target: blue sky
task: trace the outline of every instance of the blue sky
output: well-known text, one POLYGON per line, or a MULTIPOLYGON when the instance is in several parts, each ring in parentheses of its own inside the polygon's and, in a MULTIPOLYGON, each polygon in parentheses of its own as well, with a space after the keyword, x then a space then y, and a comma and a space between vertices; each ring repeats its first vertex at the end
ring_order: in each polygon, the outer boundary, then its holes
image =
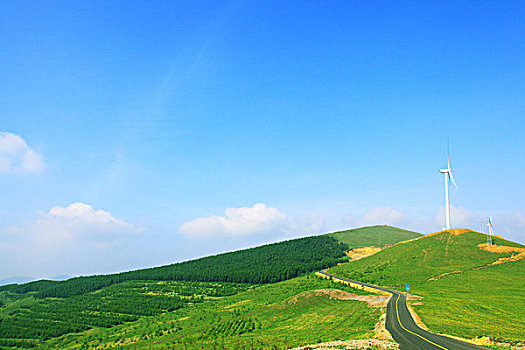
POLYGON ((438 170, 446 165, 446 145, 449 138, 453 172, 460 189, 452 192, 452 225, 479 229, 479 218, 493 215, 496 232, 525 244, 524 172, 525 52, 525 8, 524 4, 459 1, 447 4, 422 2, 349 2, 299 1, 279 2, 205 1, 111 2, 60 1, 56 2, 3 1, 0 8, 5 15, 0 24, 0 191, 0 278, 21 275, 43 277, 111 272, 172 262, 297 236, 373 224, 390 224, 426 233, 441 229, 443 222, 443 177, 438 170))

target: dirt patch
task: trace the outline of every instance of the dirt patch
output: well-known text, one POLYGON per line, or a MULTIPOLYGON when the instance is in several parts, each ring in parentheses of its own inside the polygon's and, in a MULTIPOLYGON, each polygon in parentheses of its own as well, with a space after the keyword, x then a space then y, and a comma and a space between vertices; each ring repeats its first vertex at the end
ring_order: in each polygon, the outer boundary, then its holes
POLYGON ((428 279, 427 281, 437 280, 441 278, 451 274, 461 273, 464 271, 458 270, 454 271, 448 272, 438 275, 439 276, 434 276, 428 279))
POLYGON ((380 317, 374 328, 374 338, 381 340, 387 340, 394 341, 390 333, 386 328, 386 312, 380 316, 380 317))
POLYGON ((428 234, 427 233, 426 237, 429 237, 441 234, 447 232, 453 235, 457 236, 470 232, 475 232, 469 229, 448 229, 450 230, 445 230, 428 234))
POLYGON ((500 258, 494 262, 488 265, 489 266, 501 264, 503 263, 517 261, 525 258, 525 248, 500 245, 495 245, 497 244, 490 245, 486 243, 476 245, 481 249, 494 253, 500 253, 498 254, 507 253, 516 253, 509 257, 500 258))
MULTIPOLYGON (((423 329, 428 331, 428 327, 424 324, 419 316, 412 307, 411 305, 411 304, 407 303, 407 307, 409 311, 417 326, 418 326, 423 329)), ((417 303, 413 303, 412 305, 414 305, 417 303)), ((421 304, 420 302, 419 304, 421 304)))
POLYGON ((356 248, 346 252, 346 255, 352 259, 353 260, 358 260, 372 255, 382 250, 382 248, 374 247, 375 246, 370 246, 368 247, 356 248))
POLYGON ((324 350, 330 350, 353 349, 368 349, 374 347, 381 349, 399 349, 398 344, 393 342, 383 340, 371 339, 363 339, 359 340, 334 341, 298 347, 291 350, 305 350, 309 349, 324 350))
MULTIPOLYGON (((358 283, 353 282, 334 276, 329 276, 322 274, 324 273, 316 272, 315 275, 321 278, 323 278, 331 280, 336 283, 340 283, 351 287, 356 289, 368 291, 368 292, 378 294, 389 296, 391 295, 391 293, 384 291, 375 288, 362 285, 358 283)), ((326 270, 321 271, 326 273, 326 270)))
POLYGON ((248 303, 252 300, 244 300, 240 301, 236 303, 230 305, 224 306, 224 309, 228 309, 241 306, 242 305, 246 303, 248 303))
POLYGON ((510 256, 512 257, 504 258, 499 258, 498 260, 491 264, 492 265, 496 265, 504 263, 517 261, 522 259, 525 258, 525 253, 519 253, 521 254, 517 254, 510 256))
POLYGON ((320 290, 309 291, 301 293, 285 301, 285 303, 291 304, 295 304, 302 299, 306 299, 317 296, 328 295, 330 299, 345 300, 353 300, 366 302, 369 306, 377 308, 381 307, 381 303, 385 308, 391 296, 369 295, 358 295, 344 291, 336 289, 318 289, 320 290), (381 297, 384 300, 381 302, 381 297))
POLYGON ((490 245, 486 243, 482 243, 477 245, 480 249, 495 253, 510 253, 514 252, 521 253, 525 253, 525 248, 501 245, 494 244, 490 245))
MULTIPOLYGON (((495 261, 486 265, 473 268, 472 270, 477 270, 504 263, 517 261, 525 258, 525 248, 521 247, 517 247, 501 245, 495 245, 497 244, 490 245, 486 243, 482 243, 477 245, 478 248, 494 253, 500 254, 511 253, 515 253, 509 257, 505 257, 499 258, 495 261)), ((453 271, 444 273, 437 276, 433 276, 426 281, 431 281, 440 279, 448 275, 453 274, 465 272, 460 270, 453 271)))
POLYGON ((479 337, 470 339, 446 334, 441 334, 441 335, 469 343, 477 345, 488 346, 492 346, 496 345, 510 350, 525 350, 525 344, 521 343, 514 345, 507 343, 503 341, 496 341, 486 336, 479 337))

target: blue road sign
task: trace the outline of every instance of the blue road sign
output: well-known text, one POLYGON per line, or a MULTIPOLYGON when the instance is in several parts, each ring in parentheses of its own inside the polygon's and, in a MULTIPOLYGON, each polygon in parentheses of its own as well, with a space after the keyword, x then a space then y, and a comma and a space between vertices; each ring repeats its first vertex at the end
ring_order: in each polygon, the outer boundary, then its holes
POLYGON ((410 284, 408 283, 406 283, 406 287, 407 293, 410 289, 410 284))

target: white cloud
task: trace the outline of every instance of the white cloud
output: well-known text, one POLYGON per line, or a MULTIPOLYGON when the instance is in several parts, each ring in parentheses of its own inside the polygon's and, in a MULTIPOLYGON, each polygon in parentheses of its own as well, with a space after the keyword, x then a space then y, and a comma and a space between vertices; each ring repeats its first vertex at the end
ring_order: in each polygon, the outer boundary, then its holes
POLYGON ((208 236, 245 236, 261 234, 274 234, 297 235, 305 233, 319 233, 324 227, 324 219, 314 214, 290 217, 280 212, 277 208, 269 207, 262 203, 258 203, 251 207, 227 208, 224 216, 217 216, 201 217, 187 222, 181 225, 178 230, 182 234, 201 237, 208 236))
POLYGON ((6 132, 0 132, 0 172, 7 173, 23 173, 38 172, 42 170, 45 166, 42 156, 33 148, 27 145, 26 141, 21 136, 6 132))
MULTIPOLYGON (((469 210, 461 206, 459 207, 451 206, 451 221, 453 227, 468 228, 478 231, 481 231, 480 223, 480 219, 483 219, 485 223, 488 216, 492 216, 493 225, 495 233, 507 239, 521 243, 525 243, 525 217, 523 213, 519 212, 510 213, 508 212, 500 212, 496 211, 492 212, 477 212, 469 210)), ((436 215, 435 222, 444 226, 445 216, 445 210, 443 206, 436 215)), ((484 226, 485 232, 488 229, 484 226)))
POLYGON ((325 218, 319 215, 314 213, 309 214, 295 215, 287 218, 287 220, 282 224, 281 231, 287 235, 296 237, 301 236, 307 236, 313 234, 322 232, 325 228, 326 224, 325 218))
POLYGON ((59 233, 63 236, 78 237, 87 235, 104 240, 110 240, 117 235, 126 234, 132 234, 140 232, 140 229, 128 223, 114 217, 108 212, 101 209, 96 210, 90 205, 79 202, 73 203, 66 207, 56 206, 50 209, 48 213, 40 213, 40 218, 35 222, 36 227, 40 227, 47 235, 52 232, 59 233))
MULTIPOLYGON (((377 207, 367 211, 358 216, 352 214, 348 214, 343 217, 341 223, 355 227, 385 224, 419 232, 424 234, 442 230, 445 225, 445 207, 440 207, 434 215, 429 214, 425 215, 418 213, 413 213, 407 214, 402 211, 389 207, 377 207)), ((473 211, 468 209, 463 206, 451 206, 451 223, 453 228, 468 228, 476 231, 480 231, 480 219, 492 215, 494 226, 496 233, 509 240, 521 243, 525 243, 525 215, 520 212, 511 213, 495 211, 491 213, 473 211)))
POLYGON ((225 216, 216 216, 202 217, 186 222, 180 226, 179 231, 184 234, 198 236, 234 236, 249 235, 277 230, 278 228, 287 217, 275 208, 267 207, 263 203, 259 203, 251 207, 231 208, 227 208, 225 212, 225 216))
POLYGON ((493 218, 493 222, 496 233, 501 235, 505 238, 525 244, 525 215, 520 212, 516 212, 512 214, 496 215, 493 218))
POLYGON ((100 209, 96 210, 88 204, 77 202, 66 207, 56 206, 52 208, 47 212, 38 212, 39 218, 32 222, 21 225, 12 226, 3 231, 11 237, 40 251, 58 251, 78 245, 97 247, 102 247, 110 242, 127 235, 140 233, 142 229, 114 217, 108 212, 100 209))
MULTIPOLYGON (((481 231, 480 223, 480 219, 486 220, 487 216, 492 216, 495 233, 509 240, 521 243, 525 243, 525 215, 521 212, 513 212, 515 213, 495 211, 491 212, 478 212, 469 210, 462 206, 459 207, 451 206, 451 223, 453 227, 465 228, 469 228, 477 231, 481 231)), ((435 223, 444 226, 445 218, 445 208, 441 207, 435 217, 435 223)))
POLYGON ((354 226, 361 226, 382 225, 384 224, 394 226, 402 226, 407 225, 409 221, 404 213, 391 207, 377 207, 363 213, 362 215, 358 216, 351 214, 345 215, 342 219, 343 223, 348 224, 354 226))
MULTIPOLYGON (((24 275, 43 276, 51 276, 59 274, 70 274, 102 272, 122 269, 125 259, 130 266, 139 258, 137 252, 130 258, 128 248, 137 239, 141 239, 143 229, 113 216, 110 212, 99 209, 95 209, 90 205, 82 203, 73 203, 68 206, 56 206, 45 212, 38 212, 38 217, 27 223, 0 229, 0 275, 8 276, 24 275)), ((138 251, 145 249, 140 247, 138 251)))
MULTIPOLYGON (((457 207, 455 206, 450 206, 450 219, 452 227, 463 228, 469 228, 479 230, 480 214, 469 210, 462 206, 457 207)), ((445 227, 446 224, 445 219, 445 207, 443 206, 439 208, 439 209, 434 218, 434 225, 441 227, 445 227)))

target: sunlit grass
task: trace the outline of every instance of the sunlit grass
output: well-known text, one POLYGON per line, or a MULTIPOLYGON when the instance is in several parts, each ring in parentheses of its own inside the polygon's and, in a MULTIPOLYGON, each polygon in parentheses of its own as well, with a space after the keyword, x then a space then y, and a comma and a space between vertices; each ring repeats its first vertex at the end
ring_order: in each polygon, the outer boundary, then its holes
MULTIPOLYGON (((423 300, 416 303, 414 307, 424 323, 434 332, 469 338, 488 336, 492 338, 519 341, 525 340, 523 330, 525 326, 525 260, 490 266, 497 258, 510 256, 511 253, 498 254, 479 249, 477 244, 486 242, 485 236, 472 232, 457 236, 446 233, 399 244, 366 258, 331 268, 329 272, 339 276, 389 287, 404 291, 406 282, 411 284, 411 293, 423 296, 423 300)), ((496 244, 520 246, 496 237, 496 244)))
POLYGON ((90 347, 114 347, 135 349, 144 348, 197 349, 284 349, 289 346, 296 346, 332 340, 371 337, 373 328, 379 317, 379 310, 370 308, 364 302, 331 299, 326 295, 316 295, 307 293, 295 302, 290 302, 290 298, 306 291, 329 288, 347 289, 353 293, 354 289, 309 275, 274 284, 261 286, 236 295, 208 301, 158 316, 143 318, 137 321, 107 329, 97 329, 83 333, 82 337, 71 335, 49 341, 45 344, 50 347, 71 348, 90 347), (254 321, 258 326, 253 330, 236 335, 216 338, 206 336, 215 326, 241 319, 254 321))

